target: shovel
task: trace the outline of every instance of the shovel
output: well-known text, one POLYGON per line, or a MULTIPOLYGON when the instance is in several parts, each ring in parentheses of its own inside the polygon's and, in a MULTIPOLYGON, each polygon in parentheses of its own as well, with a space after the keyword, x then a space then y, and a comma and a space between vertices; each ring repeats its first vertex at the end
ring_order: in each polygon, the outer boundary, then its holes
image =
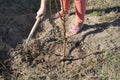
POLYGON ((38 25, 41 20, 41 18, 38 18, 34 24, 32 29, 31 32, 30 32, 28 37, 25 43, 24 47, 26 48, 29 42, 35 31, 35 29, 36 29, 38 25))

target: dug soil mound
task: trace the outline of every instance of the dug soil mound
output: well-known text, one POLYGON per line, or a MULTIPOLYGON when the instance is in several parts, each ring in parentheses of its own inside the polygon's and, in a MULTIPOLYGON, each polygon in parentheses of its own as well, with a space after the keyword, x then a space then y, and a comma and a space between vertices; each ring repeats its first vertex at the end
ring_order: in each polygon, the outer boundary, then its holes
MULTIPOLYGON (((35 23, 34 15, 32 14, 27 14, 29 15, 25 15, 19 16, 12 21, 8 26, 14 26, 9 28, 7 30, 9 30, 7 37, 10 38, 8 43, 11 43, 10 46, 13 46, 17 45, 17 47, 13 49, 10 49, 8 53, 7 52, 8 57, 7 61, 3 60, 6 65, 9 65, 5 68, 9 69, 9 72, 5 75, 4 79, 23 80, 75 80, 81 80, 85 79, 90 80, 98 80, 106 78, 111 78, 118 77, 119 70, 120 66, 119 61, 118 61, 120 57, 120 30, 119 19, 112 20, 111 22, 102 22, 100 21, 102 18, 98 16, 92 16, 87 15, 85 21, 84 26, 81 32, 73 36, 67 38, 67 42, 66 55, 65 59, 62 62, 60 58, 63 54, 63 28, 61 19, 59 19, 52 21, 50 18, 45 20, 40 23, 28 45, 25 49, 24 45, 25 41, 32 27, 33 23, 34 21, 35 23), (111 58, 115 60, 116 61, 111 61, 111 58), (111 67, 110 64, 114 64, 111 67), (20 44, 18 46, 18 43, 22 43, 20 44), (105 69, 108 68, 108 71, 105 69), (109 77, 112 75, 114 76, 109 77), (113 70, 112 74, 111 73, 113 70)), ((74 24, 74 19, 75 15, 70 15, 66 20, 66 29, 68 29, 70 25, 74 24)))

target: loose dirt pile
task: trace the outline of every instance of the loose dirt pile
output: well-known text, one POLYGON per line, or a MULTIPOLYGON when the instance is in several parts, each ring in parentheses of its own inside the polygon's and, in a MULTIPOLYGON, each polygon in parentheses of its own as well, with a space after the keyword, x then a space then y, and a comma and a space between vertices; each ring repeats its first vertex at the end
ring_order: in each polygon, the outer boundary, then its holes
MULTIPOLYGON (((0 80, 119 80, 120 78, 120 24, 120 9, 115 9, 120 7, 114 7, 112 8, 96 10, 87 10, 86 15, 84 26, 82 30, 79 34, 67 38, 67 44, 66 55, 65 60, 61 61, 60 60, 61 57, 63 53, 63 28, 61 19, 58 19, 53 21, 49 18, 45 19, 44 21, 40 23, 39 27, 37 28, 33 37, 29 43, 27 49, 23 48, 24 43, 35 21, 35 15, 33 14, 29 14, 21 15, 14 18, 16 19, 12 19, 8 25, 0 25, 0 76, 0 80), (96 11, 103 11, 102 13, 98 12, 96 11)), ((74 24, 75 15, 73 12, 66 20, 66 28, 67 30, 70 26, 70 25, 74 24)), ((90 4, 88 4, 88 8, 91 9, 95 7, 90 4)), ((92 0, 92 5, 94 4, 94 1, 92 0)), ((14 9, 14 14, 16 9, 14 9)), ((0 15, 3 15, 2 12, 0 15)), ((16 6, 18 5, 13 5, 16 6)), ((1 10, 4 8, 0 9, 1 10)), ((17 8, 20 9, 22 8, 17 8)))
MULTIPOLYGON (((114 20, 108 23, 108 22, 101 23, 101 17, 91 16, 93 17, 88 16, 87 14, 84 27, 81 33, 78 34, 68 38, 67 41, 66 59, 62 62, 61 63, 60 58, 63 53, 63 47, 62 36, 61 36, 63 32, 62 28, 61 21, 60 19, 55 20, 55 25, 53 25, 50 19, 47 19, 41 23, 40 24, 34 36, 30 42, 26 51, 21 44, 16 47, 15 49, 11 49, 7 54, 8 55, 7 60, 3 59, 2 59, 5 64, 8 65, 6 68, 2 67, 2 73, 4 73, 4 77, 5 79, 14 80, 64 80, 81 80, 85 79, 90 80, 111 79, 113 78, 118 79, 119 79, 119 70, 120 66, 119 62, 120 54, 120 38, 119 33, 120 35, 119 19, 114 20), (8 69, 7 71, 3 69, 8 69)), ((6 38, 10 38, 12 39, 8 39, 8 43, 11 43, 8 45, 14 46, 19 43, 24 43, 23 39, 27 37, 32 25, 35 20, 33 14, 29 14, 27 15, 23 15, 18 17, 8 25, 5 32, 9 32, 7 34, 5 33, 8 37, 6 38), (11 26, 13 27, 8 27, 11 26)), ((76 16, 72 15, 67 19, 66 25, 68 30, 68 26, 74 23, 74 22, 73 18, 76 16)), ((6 41, 7 42, 7 39, 5 39, 6 41)))

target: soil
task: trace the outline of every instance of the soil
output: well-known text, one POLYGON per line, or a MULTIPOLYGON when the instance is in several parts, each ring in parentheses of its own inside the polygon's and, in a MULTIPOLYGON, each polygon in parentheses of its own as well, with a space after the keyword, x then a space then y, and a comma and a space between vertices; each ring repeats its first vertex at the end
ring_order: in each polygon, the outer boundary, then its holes
MULTIPOLYGON (((118 75, 119 77, 120 73, 120 66, 119 62, 120 54, 120 18, 120 13, 118 12, 111 12, 105 14, 101 16, 92 16, 88 14, 86 14, 85 23, 84 21, 84 26, 81 32, 73 36, 69 37, 67 37, 67 43, 66 54, 65 59, 61 61, 61 57, 63 54, 63 28, 61 19, 51 20, 51 18, 47 18, 42 21, 39 25, 34 34, 27 47, 24 47, 25 42, 28 35, 35 21, 35 14, 27 14, 18 16, 7 25, 1 25, 0 30, 0 36, 2 36, 2 40, 5 44, 6 46, 0 53, 0 65, 3 67, 0 67, 0 79, 11 80, 111 80, 111 79, 115 80, 119 80, 119 78, 115 79, 113 77, 118 75), (113 68, 109 66, 108 62, 112 60, 110 59, 115 59, 116 63, 113 68), (114 70, 113 71, 111 75, 112 70, 108 70, 107 74, 103 72, 106 67, 109 69, 115 69, 115 73, 114 70), (114 56, 115 57, 111 57, 109 56, 114 56)), ((66 20, 66 29, 68 30, 70 26, 70 25, 74 24, 75 14, 71 14, 66 20)))

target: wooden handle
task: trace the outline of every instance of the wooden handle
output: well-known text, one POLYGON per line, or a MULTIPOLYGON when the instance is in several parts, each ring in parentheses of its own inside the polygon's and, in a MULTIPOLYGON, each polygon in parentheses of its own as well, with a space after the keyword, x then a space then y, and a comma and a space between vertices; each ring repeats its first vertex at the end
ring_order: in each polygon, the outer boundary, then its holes
POLYGON ((42 18, 38 18, 33 26, 33 27, 30 33, 29 34, 29 35, 26 41, 26 45, 27 45, 30 39, 33 35, 33 34, 35 31, 35 30, 37 27, 41 19, 42 18))

